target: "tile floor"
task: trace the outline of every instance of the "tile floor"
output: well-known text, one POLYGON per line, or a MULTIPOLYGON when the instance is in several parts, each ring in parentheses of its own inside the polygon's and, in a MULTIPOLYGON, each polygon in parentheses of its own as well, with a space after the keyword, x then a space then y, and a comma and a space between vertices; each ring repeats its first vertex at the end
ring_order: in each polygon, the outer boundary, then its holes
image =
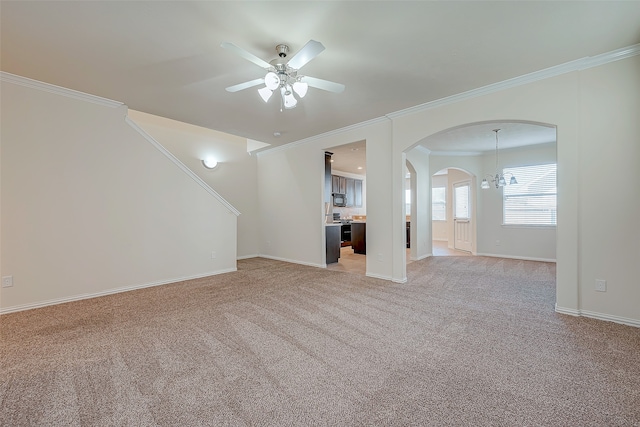
MULTIPOLYGON (((338 263, 329 264, 326 269, 337 271, 349 272, 364 275, 366 272, 366 255, 355 254, 351 246, 341 247, 340 257, 338 263)), ((472 253, 450 249, 447 246, 447 242, 441 241, 433 241, 433 256, 472 256, 472 253)), ((406 259, 408 264, 412 262, 410 258, 410 249, 407 249, 406 259)))

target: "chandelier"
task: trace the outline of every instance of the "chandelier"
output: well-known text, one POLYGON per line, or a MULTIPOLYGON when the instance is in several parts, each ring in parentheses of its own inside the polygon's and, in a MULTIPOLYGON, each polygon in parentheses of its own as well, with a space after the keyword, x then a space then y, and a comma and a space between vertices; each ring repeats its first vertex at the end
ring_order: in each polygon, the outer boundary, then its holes
POLYGON ((498 168, 498 132, 502 129, 494 129, 496 141, 495 155, 496 161, 496 171, 495 176, 490 174, 486 175, 481 183, 481 189, 489 189, 490 187, 489 181, 494 182, 495 184, 495 188, 499 188, 507 185, 513 185, 518 183, 515 177, 512 173, 508 172, 505 174, 511 176, 508 184, 505 179, 504 174, 498 168))

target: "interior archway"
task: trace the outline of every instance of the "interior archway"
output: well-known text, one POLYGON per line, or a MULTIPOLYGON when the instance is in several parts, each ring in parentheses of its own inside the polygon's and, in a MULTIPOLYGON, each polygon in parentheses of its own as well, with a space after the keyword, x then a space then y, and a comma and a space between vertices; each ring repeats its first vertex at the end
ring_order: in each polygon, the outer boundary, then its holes
POLYGON ((476 235, 477 211, 476 205, 477 195, 474 175, 463 169, 452 167, 446 167, 436 172, 431 176, 432 192, 432 256, 467 256, 476 254, 476 245, 477 239, 476 235), (466 218, 460 218, 456 213, 456 204, 460 204, 461 200, 456 200, 456 188, 466 184, 469 191, 466 195, 468 206, 466 218), (467 241, 465 245, 455 244, 460 242, 460 238, 456 239, 462 233, 467 241))
MULTIPOLYGON (((433 226, 432 209, 432 178, 438 171, 447 170, 464 171, 472 182, 473 211, 477 219, 474 232, 475 244, 469 252, 473 254, 547 261, 556 261, 556 226, 542 227, 516 227, 503 225, 502 190, 494 188, 484 190, 479 187, 484 176, 495 174, 496 168, 530 165, 540 163, 555 163, 557 158, 556 149, 556 127, 551 125, 528 121, 505 120, 464 124, 441 131, 422 139, 405 152, 407 159, 416 170, 428 170, 428 188, 422 183, 422 190, 417 192, 413 201, 419 204, 420 198, 427 198, 429 207, 420 213, 428 218, 428 229, 417 227, 416 241, 428 240, 429 255, 435 255, 433 240, 446 238, 433 226), (495 137, 494 129, 501 129, 499 144, 495 137)), ((446 235, 448 249, 455 249, 455 245, 450 245, 446 235)), ((420 177, 418 173, 416 186, 420 187, 420 177)))

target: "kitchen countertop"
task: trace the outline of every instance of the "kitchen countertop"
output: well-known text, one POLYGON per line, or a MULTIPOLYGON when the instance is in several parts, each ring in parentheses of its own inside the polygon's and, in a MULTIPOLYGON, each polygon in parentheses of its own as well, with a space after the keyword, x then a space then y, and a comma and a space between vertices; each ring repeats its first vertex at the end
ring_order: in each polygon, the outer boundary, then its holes
POLYGON ((343 224, 339 223, 325 223, 325 226, 340 226, 343 224))

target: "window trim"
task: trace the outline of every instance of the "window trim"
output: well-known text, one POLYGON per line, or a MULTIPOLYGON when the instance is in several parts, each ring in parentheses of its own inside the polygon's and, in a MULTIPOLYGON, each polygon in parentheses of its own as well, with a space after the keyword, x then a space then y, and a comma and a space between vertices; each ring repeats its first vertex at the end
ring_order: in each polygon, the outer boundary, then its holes
MULTIPOLYGON (((502 201, 502 221, 501 226, 504 228, 519 228, 542 229, 557 229, 557 199, 558 195, 557 188, 557 161, 549 161, 551 162, 546 162, 507 167, 502 168, 503 175, 513 173, 513 170, 522 168, 552 165, 556 166, 556 178, 555 193, 536 193, 526 194, 510 195, 508 196, 522 197, 549 196, 553 195, 556 199, 556 224, 525 224, 505 223, 506 203, 505 187, 502 188, 502 193, 501 197, 502 201)), ((517 172, 513 174, 517 175, 517 172)))

